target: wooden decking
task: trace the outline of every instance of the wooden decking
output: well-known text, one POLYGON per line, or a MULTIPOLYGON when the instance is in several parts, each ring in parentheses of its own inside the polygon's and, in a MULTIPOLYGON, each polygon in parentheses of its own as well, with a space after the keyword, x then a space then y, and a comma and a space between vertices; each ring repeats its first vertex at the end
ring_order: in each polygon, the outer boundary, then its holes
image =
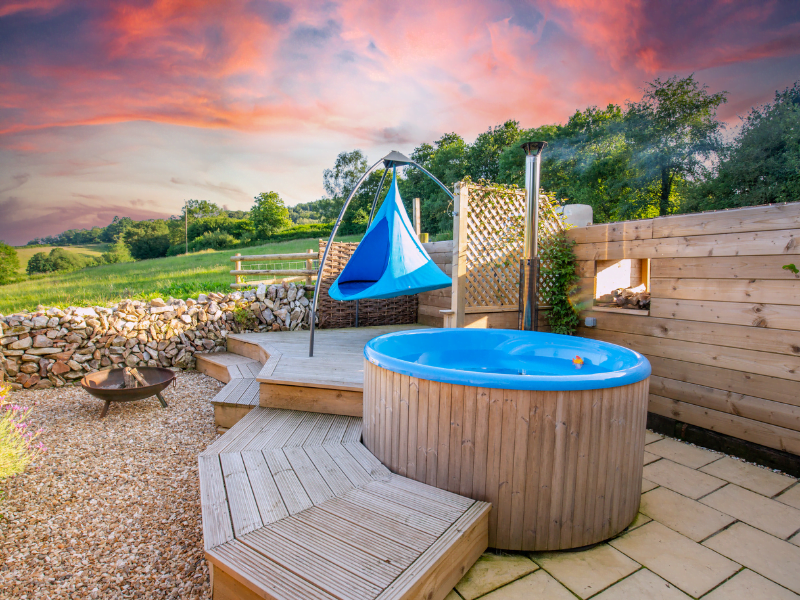
POLYGON ((210 401, 214 407, 216 425, 224 430, 233 426, 259 404, 259 385, 255 378, 263 366, 259 361, 233 353, 225 352, 209 354, 197 354, 197 370, 228 384, 210 401))
POLYGON ((309 331, 233 334, 228 336, 228 350, 262 360, 265 364, 256 378, 260 385, 260 405, 264 407, 282 408, 361 417, 362 412, 363 390, 363 348, 368 341, 380 335, 400 330, 419 329, 419 325, 396 325, 389 326, 320 330, 315 331, 315 357, 308 357, 309 331))
POLYGON ((214 598, 264 598, 278 600, 318 599, 323 600, 417 599, 441 600, 487 547, 490 506, 392 474, 361 444, 361 418, 259 407, 254 409, 199 456, 202 510, 206 555, 212 565, 214 598))

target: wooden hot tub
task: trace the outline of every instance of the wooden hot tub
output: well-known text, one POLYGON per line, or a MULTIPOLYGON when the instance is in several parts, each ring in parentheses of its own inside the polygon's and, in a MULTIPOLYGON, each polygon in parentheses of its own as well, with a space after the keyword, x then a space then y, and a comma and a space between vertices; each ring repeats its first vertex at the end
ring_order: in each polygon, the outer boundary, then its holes
POLYGON ((645 358, 632 350, 594 340, 534 332, 464 329, 427 330, 398 332, 373 339, 365 349, 364 412, 363 433, 365 446, 393 472, 455 493, 492 503, 488 543, 493 548, 526 551, 568 549, 596 543, 616 535, 631 523, 637 513, 640 501, 650 366, 645 358))

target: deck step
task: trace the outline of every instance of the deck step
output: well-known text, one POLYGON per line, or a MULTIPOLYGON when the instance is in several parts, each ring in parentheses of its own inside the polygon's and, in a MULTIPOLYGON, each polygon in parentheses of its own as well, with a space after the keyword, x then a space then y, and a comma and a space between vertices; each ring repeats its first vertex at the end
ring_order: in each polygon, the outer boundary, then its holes
POLYGON ((252 410, 199 456, 199 465, 205 551, 213 569, 214 597, 227 597, 236 589, 236 596, 278 600, 322 599, 407 600, 419 598, 442 600, 487 547, 489 505, 421 484, 389 472, 361 443, 361 419, 357 417, 259 407, 252 410))
POLYGON ((259 386, 256 377, 263 366, 261 362, 233 352, 218 352, 220 353, 199 354, 195 355, 197 360, 197 370, 228 384, 210 400, 214 407, 215 421, 218 428, 225 429, 230 428, 259 404, 259 386))

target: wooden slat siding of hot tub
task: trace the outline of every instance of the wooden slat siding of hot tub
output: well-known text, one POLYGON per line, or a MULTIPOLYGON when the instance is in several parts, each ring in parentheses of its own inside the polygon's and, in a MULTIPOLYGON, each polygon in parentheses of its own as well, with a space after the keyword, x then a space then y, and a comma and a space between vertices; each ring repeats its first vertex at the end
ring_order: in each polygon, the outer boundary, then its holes
POLYGON ((402 425, 403 409, 394 410, 395 380, 400 382, 400 398, 403 399, 403 377, 371 364, 364 365, 367 380, 381 383, 365 387, 365 413, 381 423, 381 439, 366 432, 364 442, 382 463, 397 473, 401 466, 394 461, 395 448, 407 447, 408 457, 416 456, 416 464, 405 462, 406 477, 476 499, 493 502, 489 525, 490 547, 514 550, 551 550, 588 545, 615 535, 630 523, 638 511, 643 461, 648 381, 612 389, 573 392, 549 392, 489 389, 419 380, 419 392, 409 410, 409 416, 416 410, 416 428, 411 417, 407 428, 402 425))

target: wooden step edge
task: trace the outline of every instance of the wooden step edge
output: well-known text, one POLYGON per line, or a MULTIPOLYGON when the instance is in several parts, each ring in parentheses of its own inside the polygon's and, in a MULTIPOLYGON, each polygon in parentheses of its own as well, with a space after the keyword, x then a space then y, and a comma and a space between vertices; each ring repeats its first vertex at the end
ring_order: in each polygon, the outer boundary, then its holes
POLYGON ((228 352, 240 355, 257 361, 264 364, 268 361, 270 354, 260 343, 254 340, 246 340, 233 336, 228 335, 226 339, 227 347, 228 352))
POLYGON ((443 600, 488 547, 488 527, 491 504, 477 501, 406 569, 383 592, 377 596, 376 600, 409 600, 423 598, 427 600, 443 600))
POLYGON ((217 380, 224 383, 229 383, 231 380, 231 375, 227 367, 216 362, 210 359, 211 354, 195 354, 196 364, 196 370, 217 380))

